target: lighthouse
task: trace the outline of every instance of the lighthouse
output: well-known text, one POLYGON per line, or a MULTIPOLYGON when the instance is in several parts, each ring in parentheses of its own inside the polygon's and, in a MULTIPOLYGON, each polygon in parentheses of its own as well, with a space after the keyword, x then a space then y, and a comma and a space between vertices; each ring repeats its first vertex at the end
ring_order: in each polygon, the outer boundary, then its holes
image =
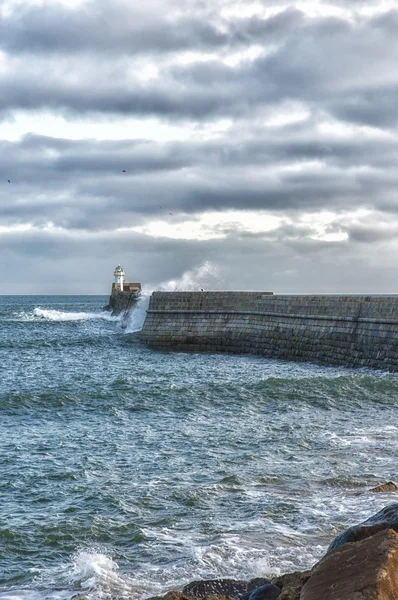
POLYGON ((125 276, 124 271, 120 264, 115 268, 114 274, 115 280, 115 288, 119 291, 123 291, 124 287, 124 278, 125 276))
POLYGON ((135 282, 125 282, 125 274, 122 266, 118 264, 115 269, 113 274, 114 276, 114 282, 112 283, 112 287, 108 305, 104 307, 107 310, 112 310, 112 313, 116 315, 128 310, 136 303, 140 295, 141 289, 141 283, 135 282))

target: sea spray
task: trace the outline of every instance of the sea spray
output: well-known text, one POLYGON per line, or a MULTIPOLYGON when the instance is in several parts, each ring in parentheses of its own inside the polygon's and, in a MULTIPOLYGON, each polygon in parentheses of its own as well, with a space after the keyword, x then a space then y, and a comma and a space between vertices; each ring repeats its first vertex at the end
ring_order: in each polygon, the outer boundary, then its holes
POLYGON ((125 333, 136 333, 142 330, 145 319, 151 293, 144 290, 141 293, 139 298, 137 302, 133 308, 126 317, 125 333))
MULTIPOLYGON (((222 280, 220 268, 214 263, 210 261, 204 261, 203 263, 183 273, 180 278, 167 281, 159 284, 156 288, 160 291, 190 291, 205 289, 217 289, 220 285, 222 280)), ((144 288, 141 292, 138 300, 132 309, 124 316, 122 324, 125 333, 136 333, 142 330, 145 319, 151 294, 153 290, 149 288, 144 288)))
POLYGON ((71 583, 74 589, 81 589, 85 591, 85 596, 92 599, 101 598, 123 598, 130 597, 135 590, 132 581, 127 577, 119 573, 119 567, 117 563, 107 555, 99 552, 87 550, 83 550, 78 552, 73 556, 71 573, 70 577, 71 583))
POLYGON ((207 260, 189 270, 185 271, 180 278, 170 280, 159 284, 158 289, 161 291, 197 291, 209 289, 215 290, 222 289, 224 284, 221 269, 217 264, 207 260))

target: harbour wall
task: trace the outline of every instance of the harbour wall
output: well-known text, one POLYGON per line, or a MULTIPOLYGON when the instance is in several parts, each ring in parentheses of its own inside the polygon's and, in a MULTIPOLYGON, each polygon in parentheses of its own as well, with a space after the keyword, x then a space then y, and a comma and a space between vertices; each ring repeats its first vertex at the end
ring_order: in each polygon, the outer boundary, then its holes
POLYGON ((398 295, 274 295, 263 292, 154 292, 151 297, 144 325, 140 335, 143 342, 154 348, 178 350, 260 354, 266 357, 297 361, 308 361, 326 364, 376 368, 391 371, 398 371, 398 295))
POLYGON ((117 315, 129 311, 133 308, 137 301, 140 295, 140 291, 117 291, 112 289, 112 292, 109 299, 109 304, 104 308, 107 310, 111 310, 113 315, 117 315))

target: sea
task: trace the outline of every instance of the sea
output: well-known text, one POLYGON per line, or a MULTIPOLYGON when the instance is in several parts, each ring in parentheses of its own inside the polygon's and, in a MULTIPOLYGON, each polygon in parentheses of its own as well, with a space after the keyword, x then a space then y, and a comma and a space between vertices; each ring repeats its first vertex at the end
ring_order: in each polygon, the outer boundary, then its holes
POLYGON ((0 296, 0 600, 142 599, 159 595, 197 579, 266 577, 312 566, 324 553, 332 539, 348 526, 360 522, 394 500, 394 495, 370 493, 369 489, 379 483, 397 479, 398 403, 398 376, 384 372, 338 368, 265 359, 258 356, 154 351, 139 342, 148 297, 145 293, 130 316, 114 317, 104 310, 106 296, 0 296))

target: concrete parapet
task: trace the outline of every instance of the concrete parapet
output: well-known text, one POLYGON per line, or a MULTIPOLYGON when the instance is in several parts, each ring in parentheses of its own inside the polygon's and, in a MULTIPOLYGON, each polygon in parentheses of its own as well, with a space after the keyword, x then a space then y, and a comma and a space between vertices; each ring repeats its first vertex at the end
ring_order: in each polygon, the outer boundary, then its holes
POLYGON ((141 336, 142 341, 153 347, 197 351, 223 351, 237 353, 253 353, 275 358, 359 367, 363 366, 394 371, 398 371, 398 296, 374 296, 336 295, 322 296, 274 295, 264 292, 153 292, 141 336))

